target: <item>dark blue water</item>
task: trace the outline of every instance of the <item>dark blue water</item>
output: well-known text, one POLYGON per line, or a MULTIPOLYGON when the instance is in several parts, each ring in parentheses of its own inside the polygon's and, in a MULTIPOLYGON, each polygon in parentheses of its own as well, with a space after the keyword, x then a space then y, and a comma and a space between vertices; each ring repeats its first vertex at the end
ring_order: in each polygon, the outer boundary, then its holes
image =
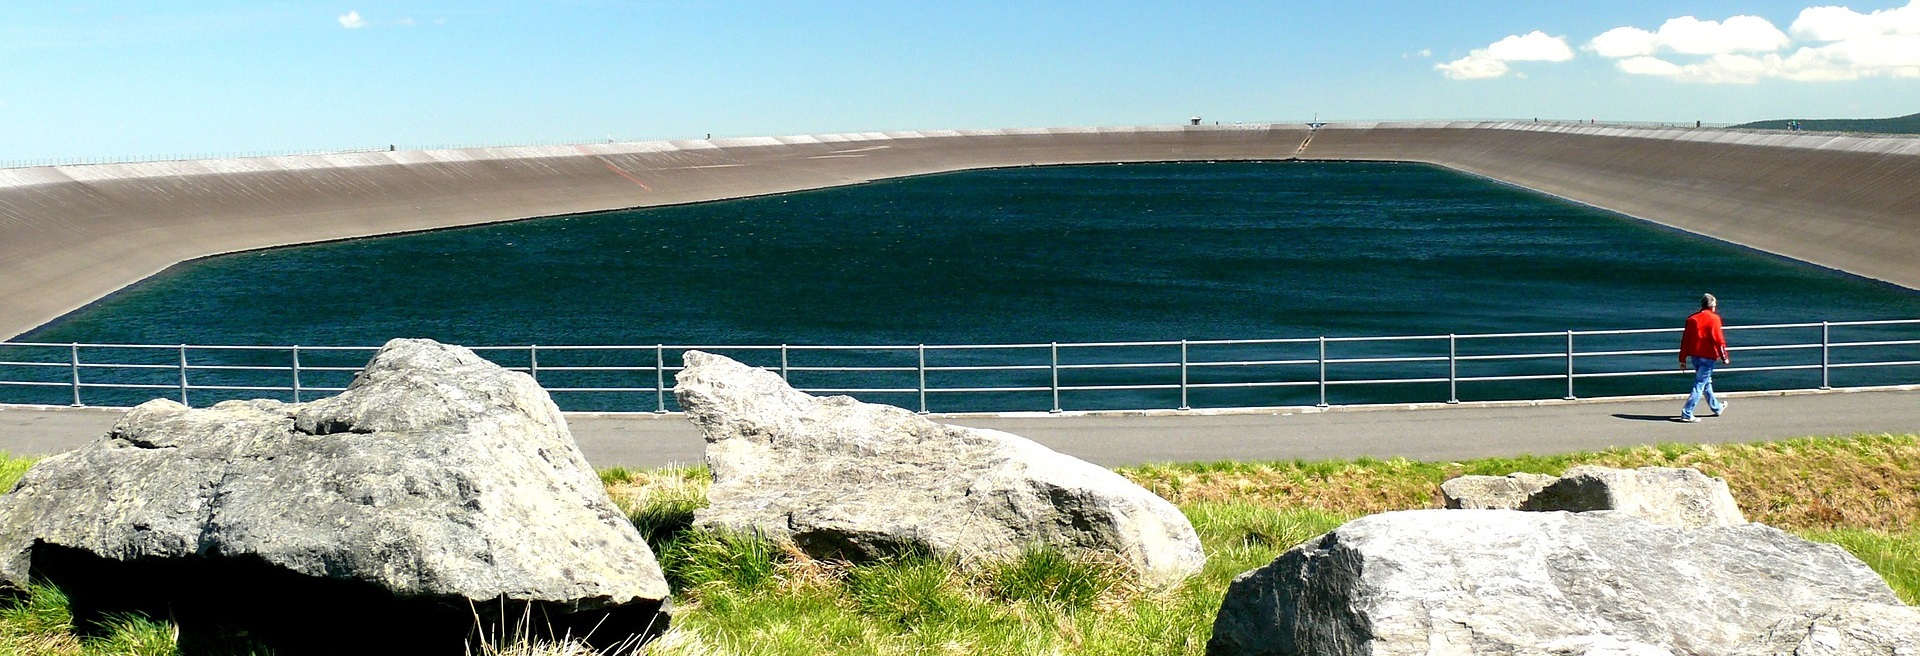
MULTIPOLYGON (((1062 167, 965 172, 762 198, 570 217, 233 255, 179 266, 21 339, 54 342, 373 345, 395 336, 423 336, 460 344, 956 344, 1435 334, 1677 326, 1704 290, 1719 295, 1728 324, 1920 317, 1920 294, 1424 165, 1343 163, 1225 163, 1062 167)), ((542 352, 547 385, 652 387, 653 372, 567 372, 563 366, 653 365, 647 351, 542 352)), ((1190 390, 1192 406, 1316 402, 1316 387, 1190 390)), ((1446 399, 1446 384, 1332 386, 1332 403, 1446 399)), ((1051 393, 933 394, 932 409, 1048 409, 1051 393)), ((1317 364, 1190 370, 1190 383, 1318 379, 1317 364)), ((811 387, 916 388, 915 371, 849 375, 793 370, 795 381, 811 387)), ((1178 406, 1177 391, 1066 392, 1064 407, 1178 406)), ((1196 349, 1193 361, 1317 359, 1317 344, 1196 349)), ((1047 386, 1050 370, 989 373, 933 372, 930 386, 1047 386)), ((1178 383, 1177 368, 1067 371, 1063 385, 1178 383)), ((1447 374, 1443 363, 1337 364, 1328 377, 1338 380, 1447 374)), ((1561 397, 1565 381, 1465 383, 1462 398, 1561 397)), ((1436 342, 1331 345, 1330 357, 1445 356, 1446 343, 1436 342)), ((1041 349, 992 353, 934 351, 929 366, 1050 362, 1041 349)), ((1067 349, 1061 362, 1178 361, 1177 346, 1105 351, 1067 349)), ((917 369, 917 352, 804 354, 792 367, 853 362, 917 369)), ((651 410, 654 393, 558 394, 564 407, 651 410)), ((1723 374, 1723 388, 1817 386, 1818 371, 1723 374)), ((1564 351, 1564 337, 1462 342, 1460 354, 1564 351)), ((1479 361, 1459 365, 1461 375, 1565 373, 1564 359, 1521 362, 1479 361)), ((1673 390, 1677 379, 1580 379, 1580 396, 1673 390)), ((194 385, 285 386, 286 372, 194 371, 194 385)), ((1674 336, 1582 339, 1579 350, 1669 348, 1674 336)), ((1664 356, 1581 360, 1582 373, 1666 367, 1664 356)), ((1909 382, 1920 373, 1900 370, 1844 370, 1835 384, 1909 382)), ((285 365, 288 354, 193 353, 194 361, 285 365)), ((1817 364, 1818 351, 1738 355, 1741 364, 1817 364)), ((1819 329, 1737 334, 1743 344, 1819 340, 1819 329)), ((83 360, 175 362, 176 353, 102 352, 83 360)), ((85 390, 94 404, 172 393, 156 390, 85 390)), ((1914 335, 1905 329, 1849 329, 1846 340, 1914 335)), ((309 354, 309 361, 348 367, 367 354, 309 354)), ((62 403, 70 389, 0 389, 62 403)), ((1847 357, 1920 357, 1894 348, 1848 350, 1847 357)), ((309 372, 309 387, 341 384, 347 372, 309 372)), ((868 394, 870 398, 916 407, 917 394, 868 394)), ((177 373, 154 369, 139 381, 176 385, 177 373)), ((760 364, 778 365, 777 352, 737 353, 760 364)), ((200 400, 259 394, 216 390, 195 393, 200 400)), ((525 367, 526 353, 496 353, 503 362, 525 367)), ((42 368, 47 381, 66 381, 69 371, 42 368)), ((65 362, 69 354, 42 351, 31 358, 65 362)))

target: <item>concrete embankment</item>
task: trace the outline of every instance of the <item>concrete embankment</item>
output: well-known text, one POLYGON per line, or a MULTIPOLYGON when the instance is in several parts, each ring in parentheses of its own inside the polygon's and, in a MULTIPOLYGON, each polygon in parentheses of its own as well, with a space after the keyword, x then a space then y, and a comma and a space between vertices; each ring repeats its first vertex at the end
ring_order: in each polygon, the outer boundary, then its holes
POLYGON ((1317 132, 1302 158, 1416 161, 1434 163, 1701 234, 1911 288, 1920 288, 1920 138, 1717 130, 1624 128, 1521 124, 1404 124, 1332 125, 1317 132))
POLYGON ((1708 235, 1920 289, 1920 142, 1920 138, 1864 138, 1710 130, 1548 127, 1503 123, 1408 123, 1327 126, 1310 136, 1305 126, 1283 125, 882 133, 278 157, 0 170, 0 335, 16 335, 181 261, 234 251, 553 215, 712 200, 858 183, 875 179, 988 167, 1109 162, 1263 159, 1363 159, 1422 161, 1447 166, 1708 235))

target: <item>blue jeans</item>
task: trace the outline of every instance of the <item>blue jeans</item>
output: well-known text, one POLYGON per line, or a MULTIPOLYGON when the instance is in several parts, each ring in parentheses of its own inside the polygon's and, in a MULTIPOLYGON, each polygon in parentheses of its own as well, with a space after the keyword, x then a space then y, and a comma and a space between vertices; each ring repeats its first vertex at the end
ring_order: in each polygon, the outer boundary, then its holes
POLYGON ((1712 385, 1712 373, 1717 364, 1717 360, 1690 356, 1689 360, 1695 369, 1695 378, 1691 393, 1682 410, 1682 419, 1693 418, 1696 406, 1704 394, 1709 408, 1718 414, 1724 405, 1715 396, 1712 385))

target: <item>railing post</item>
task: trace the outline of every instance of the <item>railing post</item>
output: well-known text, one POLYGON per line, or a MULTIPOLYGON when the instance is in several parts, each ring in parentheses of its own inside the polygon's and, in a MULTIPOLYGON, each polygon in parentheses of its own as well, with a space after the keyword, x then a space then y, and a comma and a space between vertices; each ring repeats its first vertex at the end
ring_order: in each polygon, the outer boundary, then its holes
POLYGON ((918 384, 919 414, 928 414, 927 399, 926 370, 926 347, 921 343, 918 347, 918 364, 917 368, 918 378, 918 384))
POLYGON ((1449 395, 1448 404, 1459 404, 1457 393, 1457 339, 1455 334, 1449 334, 1448 339, 1449 395))
POLYGON ((537 345, 529 344, 529 374, 538 384, 538 373, 539 369, 538 364, 537 345))
POLYGON ((1830 363, 1829 359, 1830 339, 1830 326, 1829 321, 1822 320, 1821 325, 1822 330, 1821 353, 1821 384, 1820 389, 1824 390, 1831 389, 1829 375, 1830 363))
POLYGON ((1178 409, 1183 411, 1191 409, 1189 403, 1189 383, 1188 376, 1189 372, 1188 339, 1182 338, 1180 346, 1180 403, 1178 409))
POLYGON ((71 405, 76 407, 83 406, 81 395, 81 387, 79 371, 80 362, 77 343, 70 343, 70 364, 72 395, 72 401, 71 405))
POLYGON ((188 392, 188 385, 186 345, 182 344, 178 346, 178 386, 181 405, 189 405, 188 392))
POLYGON ((1326 349, 1326 336, 1319 336, 1318 343, 1319 348, 1318 361, 1319 372, 1318 377, 1319 400, 1317 407, 1325 408, 1329 406, 1327 399, 1327 383, 1326 368, 1327 364, 1326 349))
POLYGON ((300 348, 297 344, 292 346, 291 353, 292 367, 291 371, 292 379, 292 391, 294 404, 301 402, 300 355, 300 348))
POLYGON ((784 343, 780 345, 780 362, 779 369, 783 382, 789 381, 788 368, 788 345, 784 343))
POLYGON ((657 399, 656 414, 663 414, 667 411, 664 402, 664 345, 656 344, 656 395, 657 399))
POLYGON ((1058 343, 1050 341, 1050 363, 1051 381, 1050 386, 1052 397, 1052 404, 1051 413, 1058 413, 1062 412, 1060 401, 1058 343))
POLYGON ((1577 398, 1574 392, 1574 372, 1575 368, 1574 359, 1574 334, 1572 330, 1566 330, 1566 392, 1563 400, 1573 400, 1577 398))

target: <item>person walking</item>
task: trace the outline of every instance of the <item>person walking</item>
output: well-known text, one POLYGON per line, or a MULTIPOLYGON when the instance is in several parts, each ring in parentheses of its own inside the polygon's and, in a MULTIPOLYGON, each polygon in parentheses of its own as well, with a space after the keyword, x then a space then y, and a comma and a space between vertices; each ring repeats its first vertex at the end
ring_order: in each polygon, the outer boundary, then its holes
POLYGON ((1694 411, 1703 395, 1715 417, 1724 416, 1727 404, 1716 397, 1712 385, 1712 373, 1717 364, 1731 364, 1721 319, 1717 312, 1717 299, 1709 293, 1702 295, 1700 303, 1701 309, 1686 319, 1679 355, 1679 366, 1684 372, 1690 365, 1695 373, 1694 384, 1678 420, 1689 423, 1697 422, 1694 411))

